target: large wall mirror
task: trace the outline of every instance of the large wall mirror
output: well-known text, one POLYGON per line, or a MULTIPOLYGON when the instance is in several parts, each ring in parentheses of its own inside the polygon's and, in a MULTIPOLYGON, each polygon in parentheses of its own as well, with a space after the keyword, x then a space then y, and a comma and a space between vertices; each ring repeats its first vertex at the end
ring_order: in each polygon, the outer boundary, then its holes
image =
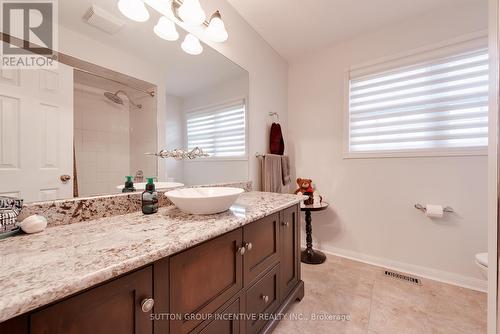
POLYGON ((59 63, 56 69, 1 69, 0 75, 0 196, 14 196, 30 202, 120 193, 126 176, 131 176, 138 182, 143 182, 148 177, 154 177, 159 185, 190 185, 247 181, 248 177, 248 109, 249 73, 204 43, 201 55, 189 55, 179 47, 186 33, 179 28, 180 39, 171 43, 156 36, 153 29, 159 18, 154 12, 148 22, 138 24, 123 17, 116 6, 116 1, 102 0, 59 1, 59 63), (117 31, 109 32, 88 23, 88 14, 92 5, 124 24, 117 31), (189 160, 161 159, 147 153, 178 149, 190 150, 198 146, 210 156, 189 160))

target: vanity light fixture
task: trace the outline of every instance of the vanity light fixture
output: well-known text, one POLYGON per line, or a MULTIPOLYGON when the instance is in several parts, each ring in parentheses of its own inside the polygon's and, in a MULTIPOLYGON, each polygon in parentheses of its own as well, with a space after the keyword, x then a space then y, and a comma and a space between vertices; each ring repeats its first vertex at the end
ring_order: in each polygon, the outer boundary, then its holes
MULTIPOLYGON (((148 20, 150 16, 146 4, 162 15, 153 29, 156 35, 163 39, 170 41, 174 41, 179 38, 179 34, 176 29, 175 24, 182 22, 190 26, 201 26, 207 38, 214 42, 220 43, 225 42, 228 38, 228 33, 226 29, 219 10, 215 11, 207 22, 205 12, 201 6, 200 0, 118 0, 118 6, 122 14, 133 21, 144 22, 148 20)), ((182 49, 189 54, 196 55, 203 53, 203 47, 197 37, 188 33, 181 45, 182 49)))
POLYGON ((179 37, 179 33, 177 32, 175 24, 165 16, 161 16, 154 28, 154 31, 157 36, 165 40, 170 41, 176 41, 179 37))
POLYGON ((184 0, 180 6, 177 11, 180 18, 187 24, 192 26, 199 25, 203 24, 206 18, 206 14, 200 4, 199 0, 184 0))
POLYGON ((225 28, 224 22, 222 21, 220 12, 218 10, 214 13, 213 13, 211 17, 206 31, 208 36, 212 41, 217 42, 225 42, 228 38, 228 34, 225 28))
POLYGON ((134 21, 140 22, 144 22, 148 20, 150 15, 145 5, 142 0, 118 0, 118 7, 122 14, 128 18, 134 21))
POLYGON ((198 55, 202 53, 203 49, 202 45, 197 37, 189 33, 190 34, 187 34, 184 40, 181 45, 181 48, 187 53, 191 55, 198 55))

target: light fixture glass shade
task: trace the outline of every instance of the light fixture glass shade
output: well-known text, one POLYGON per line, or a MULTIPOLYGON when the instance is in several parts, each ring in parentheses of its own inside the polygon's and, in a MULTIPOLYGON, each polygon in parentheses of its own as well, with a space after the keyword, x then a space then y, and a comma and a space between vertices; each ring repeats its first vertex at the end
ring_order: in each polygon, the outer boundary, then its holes
POLYGON ((206 18, 206 14, 200 4, 199 0, 184 0, 183 4, 179 7, 178 12, 179 17, 186 23, 190 25, 202 25, 206 18))
POLYGON ((207 34, 210 39, 211 40, 215 42, 225 42, 228 38, 228 34, 225 28, 224 22, 222 20, 219 11, 216 11, 212 16, 206 31, 207 34))
POLYGON ((119 0, 118 7, 122 14, 128 18, 135 21, 140 22, 146 22, 149 18, 149 13, 147 9, 142 0, 119 0))
POLYGON ((198 55, 202 53, 203 49, 202 45, 197 37, 191 34, 187 34, 184 40, 181 45, 182 49, 187 53, 191 55, 198 55))
POLYGON ((154 28, 154 31, 157 36, 165 40, 172 41, 176 41, 179 37, 179 33, 177 32, 175 24, 170 20, 164 16, 161 16, 154 28))

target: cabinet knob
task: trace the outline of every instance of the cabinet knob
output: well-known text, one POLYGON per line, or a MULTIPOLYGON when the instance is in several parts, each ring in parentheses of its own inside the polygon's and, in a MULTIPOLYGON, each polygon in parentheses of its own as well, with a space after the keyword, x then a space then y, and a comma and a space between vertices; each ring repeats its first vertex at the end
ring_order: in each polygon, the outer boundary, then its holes
POLYGON ((269 296, 265 295, 262 295, 262 301, 263 299, 264 303, 268 303, 269 299, 269 296))
POLYGON ((240 247, 239 247, 237 251, 242 257, 244 255, 246 250, 244 246, 240 247))
POLYGON ((245 247, 248 251, 251 251, 253 247, 252 243, 247 243, 246 242, 245 247))
POLYGON ((141 304, 141 308, 144 313, 148 313, 149 312, 153 309, 154 303, 154 299, 150 298, 145 298, 147 299, 142 300, 141 304))
POLYGON ((286 227, 290 226, 289 225, 289 222, 288 221, 284 221, 283 223, 282 221, 282 225, 286 227))

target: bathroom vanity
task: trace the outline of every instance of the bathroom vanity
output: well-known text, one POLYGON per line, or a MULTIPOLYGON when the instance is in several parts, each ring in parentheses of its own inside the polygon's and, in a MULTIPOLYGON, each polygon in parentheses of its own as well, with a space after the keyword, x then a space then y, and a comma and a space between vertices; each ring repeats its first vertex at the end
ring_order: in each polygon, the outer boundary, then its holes
POLYGON ((184 214, 173 206, 162 207, 158 214, 147 216, 135 213, 49 228, 41 234, 16 237, 0 242, 0 252, 3 256, 0 278, 5 289, 0 301, 0 333, 38 334, 77 333, 215 333, 270 333, 276 324, 274 315, 285 311, 292 302, 304 296, 304 285, 300 276, 300 225, 299 204, 301 197, 279 194, 250 192, 242 194, 231 210, 220 214, 204 216, 184 214))

